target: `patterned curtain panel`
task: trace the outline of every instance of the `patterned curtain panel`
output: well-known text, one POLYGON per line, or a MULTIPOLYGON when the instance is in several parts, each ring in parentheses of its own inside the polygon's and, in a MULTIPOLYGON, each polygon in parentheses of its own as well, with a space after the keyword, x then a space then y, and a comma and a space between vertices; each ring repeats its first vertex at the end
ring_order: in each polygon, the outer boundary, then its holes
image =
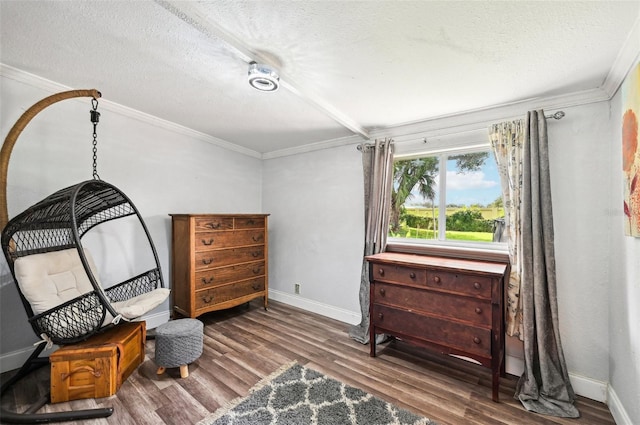
POLYGON ((510 336, 516 336, 523 340, 523 328, 522 305, 520 296, 522 259, 522 245, 520 212, 522 181, 523 159, 523 146, 525 131, 525 119, 494 124, 489 129, 489 136, 496 160, 503 190, 503 199, 505 218, 505 233, 507 237, 511 267, 511 272, 507 288, 506 311, 506 333, 510 336))
MULTIPOLYGON (((393 159, 394 145, 392 139, 375 140, 375 144, 361 144, 364 178, 365 214, 365 231, 364 256, 383 252, 386 246, 388 230, 391 199, 393 171, 393 159)), ((350 337, 364 344, 369 343, 369 326, 370 322, 369 313, 369 283, 368 262, 363 259, 359 296, 362 318, 361 323, 352 327, 349 331, 350 337)), ((383 334, 380 339, 385 339, 383 334)))
POLYGON ((543 414, 561 417, 579 417, 579 410, 574 406, 575 396, 568 374, 559 332, 552 204, 546 119, 542 110, 528 112, 525 120, 494 125, 490 129, 492 143, 503 179, 505 212, 509 235, 510 256, 516 275, 512 274, 510 282, 507 319, 512 321, 507 327, 512 333, 524 341, 524 372, 517 384, 515 396, 527 410, 543 414))

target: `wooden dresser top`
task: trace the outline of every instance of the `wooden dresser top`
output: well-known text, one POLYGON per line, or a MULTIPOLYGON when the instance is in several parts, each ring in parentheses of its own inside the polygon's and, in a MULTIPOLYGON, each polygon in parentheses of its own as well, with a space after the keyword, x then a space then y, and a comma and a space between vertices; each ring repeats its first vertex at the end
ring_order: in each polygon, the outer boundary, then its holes
POLYGON ((364 257, 369 261, 373 262, 402 265, 405 266, 418 266, 431 267, 451 270, 472 271, 482 273, 497 275, 505 275, 508 265, 508 263, 473 260, 454 258, 402 253, 388 252, 385 252, 364 257))

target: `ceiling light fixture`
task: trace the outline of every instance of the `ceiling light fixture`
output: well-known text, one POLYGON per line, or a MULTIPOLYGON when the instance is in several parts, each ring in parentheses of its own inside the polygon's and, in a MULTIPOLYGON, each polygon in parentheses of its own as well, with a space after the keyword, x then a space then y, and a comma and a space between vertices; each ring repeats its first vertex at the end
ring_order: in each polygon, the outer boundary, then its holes
POLYGON ((279 76, 275 70, 268 65, 263 64, 259 64, 255 62, 250 62, 249 66, 248 75, 249 84, 256 89, 262 91, 271 92, 276 91, 280 85, 279 79, 280 80, 279 76))

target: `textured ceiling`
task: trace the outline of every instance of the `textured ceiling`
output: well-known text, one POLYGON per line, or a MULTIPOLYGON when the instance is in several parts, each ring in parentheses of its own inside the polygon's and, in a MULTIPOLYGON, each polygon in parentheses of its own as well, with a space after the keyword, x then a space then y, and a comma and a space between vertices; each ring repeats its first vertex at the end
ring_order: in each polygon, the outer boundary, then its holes
POLYGON ((640 1, 533 2, 447 1, 202 1, 0 1, 1 40, 0 59, 2 63, 73 88, 98 88, 106 99, 261 153, 287 149, 357 134, 365 135, 371 130, 535 98, 567 94, 601 87, 640 14, 640 1), (281 73, 283 88, 273 93, 260 93, 247 84, 247 67, 251 59, 275 65, 281 73))

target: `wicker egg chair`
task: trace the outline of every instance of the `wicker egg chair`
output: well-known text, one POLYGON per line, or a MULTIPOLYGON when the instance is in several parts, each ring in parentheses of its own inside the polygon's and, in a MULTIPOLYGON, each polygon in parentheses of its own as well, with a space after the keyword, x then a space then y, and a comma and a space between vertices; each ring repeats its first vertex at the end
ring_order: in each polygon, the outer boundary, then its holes
MULTIPOLYGON (((164 284, 157 253, 148 230, 139 212, 129 198, 116 187, 99 179, 96 172, 95 151, 95 130, 98 120, 97 103, 100 93, 95 90, 77 90, 55 94, 37 103, 24 113, 9 133, 0 152, 0 207, 1 245, 29 321, 36 335, 42 339, 20 370, 9 380, 2 384, 1 393, 6 392, 13 384, 36 368, 48 363, 48 358, 38 357, 44 348, 53 344, 63 345, 78 342, 117 324, 122 320, 127 321, 141 316, 163 302, 169 294, 164 284), (9 156, 19 134, 33 117, 44 108, 58 101, 75 97, 92 97, 93 108, 91 118, 94 125, 94 178, 60 190, 42 200, 7 222, 6 184, 9 156), (155 261, 155 267, 117 283, 103 287, 90 253, 83 245, 83 237, 104 223, 127 218, 136 219, 146 235, 149 251, 155 261)), ((112 408, 37 414, 38 409, 50 401, 48 394, 23 414, 0 410, 0 422, 23 423, 41 423, 105 417, 114 413, 112 408)))

